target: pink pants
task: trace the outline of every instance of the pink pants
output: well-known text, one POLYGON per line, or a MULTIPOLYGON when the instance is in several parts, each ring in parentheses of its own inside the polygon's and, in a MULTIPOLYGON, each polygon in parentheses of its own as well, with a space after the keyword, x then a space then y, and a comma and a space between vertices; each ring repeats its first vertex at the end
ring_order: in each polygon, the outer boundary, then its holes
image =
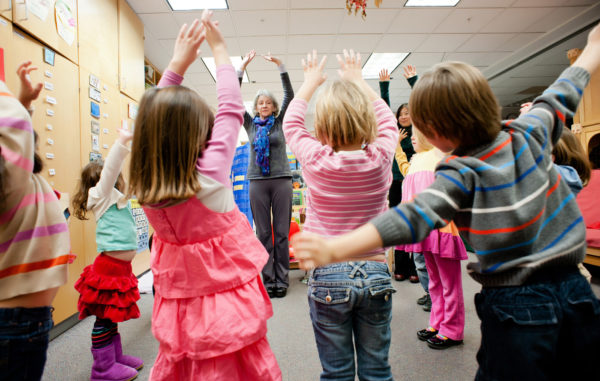
POLYGON ((439 334, 454 340, 462 340, 464 336, 465 313, 461 274, 461 261, 459 260, 442 258, 437 255, 429 253, 424 253, 427 270, 429 277, 429 291, 432 302, 429 325, 433 328, 439 331, 439 334))

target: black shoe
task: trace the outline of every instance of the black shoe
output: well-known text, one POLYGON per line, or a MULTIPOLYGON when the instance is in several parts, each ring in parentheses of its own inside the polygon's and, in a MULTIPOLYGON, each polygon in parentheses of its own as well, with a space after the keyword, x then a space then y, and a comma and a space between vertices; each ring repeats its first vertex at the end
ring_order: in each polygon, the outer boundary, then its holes
POLYGON ((463 340, 455 340, 445 337, 437 335, 434 336, 427 340, 427 343, 430 348, 439 349, 446 349, 452 346, 458 345, 463 343, 463 340))
POLYGON ((282 298, 286 296, 287 292, 287 288, 281 287, 276 287, 274 290, 275 297, 282 298))
POLYGON ((267 287, 267 292, 269 296, 269 298, 274 298, 276 296, 275 291, 275 287, 267 287))
POLYGON ((410 275, 409 280, 410 283, 418 283, 419 281, 419 277, 416 275, 410 275))
POLYGON ((427 294, 427 299, 423 305, 423 310, 427 312, 430 312, 432 307, 432 302, 429 294, 427 294))
POLYGON ((431 338, 435 336, 438 332, 437 330, 432 331, 428 329, 424 329, 417 331, 417 335, 420 341, 426 341, 431 338))
POLYGON ((430 297, 429 294, 426 294, 421 297, 417 299, 416 303, 419 305, 424 305, 430 297))

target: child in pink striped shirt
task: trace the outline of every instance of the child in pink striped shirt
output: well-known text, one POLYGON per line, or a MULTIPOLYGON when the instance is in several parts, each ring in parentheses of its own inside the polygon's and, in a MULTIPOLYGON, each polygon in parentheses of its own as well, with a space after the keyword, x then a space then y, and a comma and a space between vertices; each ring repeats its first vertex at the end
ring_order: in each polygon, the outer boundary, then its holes
MULTIPOLYGON (((395 117, 387 105, 362 78, 360 56, 344 50, 344 58, 338 57, 341 79, 325 87, 316 101, 315 138, 306 130, 304 119, 308 103, 317 89, 326 79, 323 73, 325 57, 318 63, 315 51, 303 63, 305 80, 296 97, 290 104, 283 125, 286 141, 302 165, 304 177, 308 186, 307 213, 304 230, 321 236, 334 237, 350 231, 387 210, 387 195, 392 179, 391 168, 398 136, 395 117)), ((309 282, 309 299, 310 313, 322 367, 321 379, 339 378, 353 379, 355 375, 355 345, 359 378, 364 379, 392 379, 388 356, 391 334, 390 326, 393 288, 383 248, 361 254, 347 262, 327 265, 313 270, 309 282)))

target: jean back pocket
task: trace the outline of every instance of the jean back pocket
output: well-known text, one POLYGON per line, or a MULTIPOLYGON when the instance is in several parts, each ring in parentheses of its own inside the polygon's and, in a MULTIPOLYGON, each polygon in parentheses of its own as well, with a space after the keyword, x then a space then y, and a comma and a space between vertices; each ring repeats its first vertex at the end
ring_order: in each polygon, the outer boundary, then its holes
POLYGON ((492 309, 497 318, 502 322, 507 321, 511 321, 519 325, 550 325, 558 323, 558 317, 557 317, 554 305, 550 303, 545 303, 541 304, 508 305, 496 305, 492 307, 492 309))

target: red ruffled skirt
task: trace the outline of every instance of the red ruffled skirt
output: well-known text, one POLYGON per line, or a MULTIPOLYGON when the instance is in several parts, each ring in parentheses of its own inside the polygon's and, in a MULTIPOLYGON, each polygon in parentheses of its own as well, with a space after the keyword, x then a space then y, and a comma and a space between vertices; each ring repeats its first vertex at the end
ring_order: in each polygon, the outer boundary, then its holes
POLYGON ((92 265, 86 266, 74 287, 80 294, 78 302, 79 320, 83 319, 88 316, 93 315, 103 319, 108 319, 116 323, 139 317, 141 313, 136 303, 140 298, 138 287, 138 281, 132 271, 131 263, 100 253, 92 265))

